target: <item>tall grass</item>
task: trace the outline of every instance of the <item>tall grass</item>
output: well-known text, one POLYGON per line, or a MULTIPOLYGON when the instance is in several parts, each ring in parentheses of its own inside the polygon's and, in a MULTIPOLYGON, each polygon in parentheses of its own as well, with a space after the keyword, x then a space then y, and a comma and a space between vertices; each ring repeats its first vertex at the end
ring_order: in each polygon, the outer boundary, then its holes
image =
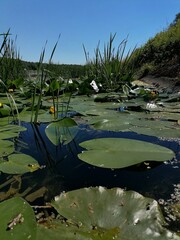
POLYGON ((22 62, 20 58, 20 53, 18 49, 17 48, 16 43, 17 37, 15 37, 15 39, 10 38, 10 30, 8 30, 7 33, 1 34, 0 35, 1 36, 3 37, 3 40, 0 47, 0 73, 2 81, 8 86, 10 87, 13 85, 12 82, 18 79, 23 78, 24 78, 24 70, 22 62))
POLYGON ((19 126, 20 124, 20 122, 18 109, 15 101, 11 93, 9 93, 8 86, 6 85, 7 79, 4 77, 7 77, 9 72, 13 71, 12 70, 10 67, 10 69, 8 68, 11 63, 12 58, 14 59, 15 55, 17 57, 16 53, 17 54, 15 46, 13 42, 9 38, 10 32, 10 28, 6 33, 2 34, 0 34, 0 36, 3 36, 3 40, 0 46, 0 64, 1 72, 0 83, 6 93, 9 103, 14 120, 18 120, 19 126), (15 117, 14 110, 16 111, 16 115, 15 117), (6 61, 6 62, 3 61, 7 60, 6 61), (17 115, 17 119, 16 117, 17 115), (4 79, 1 79, 2 78, 4 79))
POLYGON ((117 50, 114 46, 114 40, 116 36, 116 34, 112 35, 111 33, 110 36, 108 43, 104 45, 103 51, 100 50, 100 44, 99 42, 95 50, 95 57, 92 59, 89 58, 89 55, 84 46, 83 44, 83 47, 86 59, 86 62, 89 70, 88 75, 91 79, 95 80, 97 83, 101 83, 104 89, 108 90, 106 91, 111 91, 122 88, 123 85, 128 83, 132 80, 133 74, 133 65, 131 61, 131 58, 135 49, 135 47, 131 52, 130 50, 126 52, 127 40, 128 39, 125 39, 119 44, 117 50))
MULTIPOLYGON (((32 97, 32 107, 31 118, 31 122, 37 123, 38 121, 38 116, 40 108, 44 90, 45 86, 46 88, 46 83, 48 75, 48 69, 45 68, 44 61, 45 54, 46 50, 46 46, 47 42, 46 42, 45 46, 42 51, 40 57, 38 65, 37 76, 36 82, 35 83, 33 92, 32 97), (36 102, 35 102, 37 94, 37 90, 39 90, 38 91, 37 105, 36 102)), ((49 59, 48 64, 51 65, 52 63, 52 59, 56 49, 59 41, 60 35, 59 35, 58 39, 54 46, 49 59)))

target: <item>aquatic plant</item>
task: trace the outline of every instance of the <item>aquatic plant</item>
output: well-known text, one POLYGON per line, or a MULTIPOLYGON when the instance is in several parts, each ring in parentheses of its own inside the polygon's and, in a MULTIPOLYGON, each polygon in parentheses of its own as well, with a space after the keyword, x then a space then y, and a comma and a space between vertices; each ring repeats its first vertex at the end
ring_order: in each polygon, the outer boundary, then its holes
POLYGON ((164 228, 165 222, 159 209, 158 204, 154 199, 146 198, 134 191, 125 191, 119 188, 107 189, 101 186, 96 188, 85 188, 67 192, 55 197, 55 201, 50 204, 63 216, 67 219, 66 226, 66 232, 63 227, 59 229, 64 230, 63 233, 67 238, 72 239, 74 233, 75 239, 92 239, 96 240, 101 239, 122 239, 122 240, 134 238, 138 240, 144 239, 148 240, 157 239, 180 239, 175 233, 171 232, 164 228))
POLYGON ((14 39, 10 38, 11 33, 10 32, 10 28, 6 33, 0 34, 3 38, 2 42, 0 44, 0 75, 2 80, 7 87, 10 88, 14 87, 13 84, 14 80, 15 81, 23 80, 25 76, 24 67, 23 69, 23 64, 20 58, 20 54, 17 48, 16 44, 17 36, 14 41, 14 39))
POLYGON ((157 202, 150 198, 146 198, 134 191, 125 191, 119 188, 107 189, 101 186, 96 188, 85 188, 63 193, 59 196, 56 196, 54 201, 52 201, 48 207, 53 206, 57 211, 61 217, 57 219, 45 219, 37 224, 35 219, 35 215, 31 206, 26 201, 19 197, 12 198, 1 203, 0 204, 0 209, 1 219, 0 226, 1 236, 5 239, 31 239, 38 240, 43 238, 44 240, 55 239, 67 239, 72 240, 80 239, 84 240, 117 239, 127 240, 128 239, 135 238, 139 240, 145 239, 150 240, 156 239, 161 240, 179 240, 180 237, 175 233, 166 229, 165 221, 160 210, 157 202))
POLYGON ((108 43, 104 45, 104 49, 102 53, 100 49, 100 44, 99 42, 95 50, 95 55, 94 59, 90 59, 89 55, 84 46, 83 47, 85 54, 88 73, 87 75, 88 79, 95 80, 98 84, 102 84, 102 88, 106 91, 110 91, 119 90, 121 89, 123 85, 129 83, 133 78, 133 72, 134 74, 133 65, 131 61, 130 63, 131 57, 132 56, 135 49, 135 48, 131 51, 126 52, 127 39, 124 39, 119 45, 117 49, 113 46, 114 41, 116 34, 112 35, 111 33, 110 38, 108 43))
POLYGON ((72 141, 75 137, 78 131, 78 127, 76 122, 73 119, 69 118, 63 118, 58 121, 51 123, 46 127, 45 131, 46 135, 48 138, 53 144, 57 146, 60 144, 67 144, 72 141))
MULTIPOLYGON (((40 57, 38 65, 37 76, 36 82, 34 83, 34 87, 32 97, 32 108, 31 121, 35 123, 39 122, 38 121, 38 116, 44 91, 43 91, 46 86, 46 83, 48 75, 48 71, 44 68, 44 63, 43 65, 45 55, 46 47, 46 43, 45 46, 42 51, 40 57), (37 104, 35 101, 37 93, 37 89, 38 91, 38 95, 37 104)), ((59 36, 57 41, 55 44, 50 56, 48 63, 49 65, 52 63, 52 59, 56 49, 60 36, 59 36)))
POLYGON ((81 160, 98 167, 107 168, 122 168, 134 165, 142 162, 155 161, 164 161, 171 160, 175 155, 173 151, 167 148, 154 144, 143 141, 129 139, 123 138, 98 138, 96 139, 90 140, 80 143, 80 146, 86 149, 81 152, 78 156, 81 160))

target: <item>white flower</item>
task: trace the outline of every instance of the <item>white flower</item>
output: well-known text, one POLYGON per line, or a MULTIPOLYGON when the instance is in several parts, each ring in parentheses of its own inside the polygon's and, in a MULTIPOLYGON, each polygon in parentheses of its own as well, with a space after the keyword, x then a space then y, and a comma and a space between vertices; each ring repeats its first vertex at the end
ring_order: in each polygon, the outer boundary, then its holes
POLYGON ((99 89, 95 81, 93 79, 92 82, 90 84, 95 91, 98 92, 99 92, 99 89))
POLYGON ((68 83, 71 84, 73 83, 72 79, 69 79, 68 83))
POLYGON ((146 108, 147 109, 153 109, 157 108, 157 105, 154 103, 147 103, 146 108))

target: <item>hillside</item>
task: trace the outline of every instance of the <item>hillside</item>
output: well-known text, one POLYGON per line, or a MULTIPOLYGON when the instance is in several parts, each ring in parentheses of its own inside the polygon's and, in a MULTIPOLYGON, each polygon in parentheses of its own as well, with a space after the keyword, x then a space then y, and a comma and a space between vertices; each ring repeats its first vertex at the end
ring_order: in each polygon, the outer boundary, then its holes
POLYGON ((136 75, 140 78, 144 77, 148 75, 151 75, 155 77, 165 77, 166 79, 173 78, 177 78, 180 82, 180 13, 178 13, 174 21, 170 24, 168 28, 155 35, 154 37, 148 40, 146 44, 136 50, 134 54, 133 59, 135 62, 136 75))

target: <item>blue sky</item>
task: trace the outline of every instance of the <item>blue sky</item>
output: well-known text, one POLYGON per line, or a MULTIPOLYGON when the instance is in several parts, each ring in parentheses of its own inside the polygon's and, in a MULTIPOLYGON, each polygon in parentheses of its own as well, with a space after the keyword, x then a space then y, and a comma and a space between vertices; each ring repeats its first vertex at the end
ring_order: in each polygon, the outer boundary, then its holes
POLYGON ((47 39, 48 42, 46 48, 46 59, 47 61, 59 34, 61 35, 57 49, 54 56, 53 61, 57 63, 80 64, 85 64, 85 59, 82 45, 83 43, 92 58, 99 39, 102 47, 108 41, 110 34, 116 33, 116 37, 113 45, 117 47, 122 40, 128 36, 128 40, 127 49, 132 48, 136 45, 140 46, 157 33, 167 28, 169 24, 173 21, 177 13, 180 12, 180 0, 0 0, 0 7, 1 11, 0 18, 0 33, 6 32, 10 27, 13 39, 17 34, 17 46, 20 50, 21 59, 29 61, 38 61, 41 52, 47 39))

